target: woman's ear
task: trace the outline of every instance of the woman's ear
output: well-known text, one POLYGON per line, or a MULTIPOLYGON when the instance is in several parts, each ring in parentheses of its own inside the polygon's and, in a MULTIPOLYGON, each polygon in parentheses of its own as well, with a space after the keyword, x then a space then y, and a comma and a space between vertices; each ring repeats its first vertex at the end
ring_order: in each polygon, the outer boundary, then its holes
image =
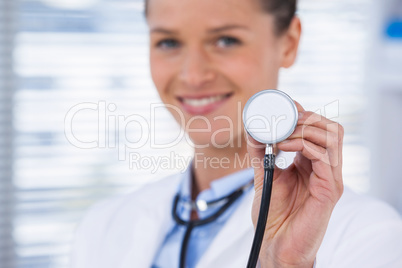
POLYGON ((283 34, 282 38, 281 38, 283 43, 281 47, 283 48, 282 52, 281 67, 288 68, 294 64, 297 55, 301 34, 301 23, 299 18, 295 16, 294 16, 291 22, 287 31, 283 34))

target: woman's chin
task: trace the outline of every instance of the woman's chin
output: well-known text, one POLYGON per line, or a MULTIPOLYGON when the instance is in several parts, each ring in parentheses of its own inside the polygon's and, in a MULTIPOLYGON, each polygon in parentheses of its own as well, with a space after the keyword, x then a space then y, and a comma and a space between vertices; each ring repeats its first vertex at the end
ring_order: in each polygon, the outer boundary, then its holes
POLYGON ((190 138, 192 142, 195 149, 202 149, 200 150, 210 149, 214 150, 215 149, 222 149, 233 148, 237 143, 233 141, 234 140, 229 137, 219 137, 215 136, 213 137, 210 135, 206 136, 202 135, 190 135, 190 138))

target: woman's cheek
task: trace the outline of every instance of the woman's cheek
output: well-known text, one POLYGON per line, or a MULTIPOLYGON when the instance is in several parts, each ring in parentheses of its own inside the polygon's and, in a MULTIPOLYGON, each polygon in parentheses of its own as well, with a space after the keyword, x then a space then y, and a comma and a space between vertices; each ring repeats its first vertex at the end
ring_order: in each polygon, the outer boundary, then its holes
POLYGON ((159 93, 160 94, 164 94, 166 90, 167 86, 168 76, 168 70, 169 70, 163 60, 160 59, 156 57, 152 58, 151 59, 151 73, 152 79, 159 93))
POLYGON ((238 57, 226 62, 226 63, 221 69, 225 76, 230 79, 230 82, 238 87, 240 87, 244 90, 248 90, 250 86, 257 84, 253 81, 258 77, 260 77, 259 73, 260 66, 253 61, 249 61, 251 60, 245 56, 243 57, 238 57))

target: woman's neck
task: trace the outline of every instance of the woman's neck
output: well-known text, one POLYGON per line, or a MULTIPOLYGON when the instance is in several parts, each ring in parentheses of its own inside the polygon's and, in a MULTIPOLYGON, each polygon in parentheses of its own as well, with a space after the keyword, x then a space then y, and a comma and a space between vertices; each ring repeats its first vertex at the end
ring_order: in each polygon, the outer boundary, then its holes
POLYGON ((210 188, 211 182, 217 179, 249 167, 251 166, 246 146, 238 148, 224 148, 220 149, 216 148, 210 148, 196 149, 192 165, 192 173, 193 177, 192 186, 192 198, 195 199, 198 194, 202 191, 210 188))

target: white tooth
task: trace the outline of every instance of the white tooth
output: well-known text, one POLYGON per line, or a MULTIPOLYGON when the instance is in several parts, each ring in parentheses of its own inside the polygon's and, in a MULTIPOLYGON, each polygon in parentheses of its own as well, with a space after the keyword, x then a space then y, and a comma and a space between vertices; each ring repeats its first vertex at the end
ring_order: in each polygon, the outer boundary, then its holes
POLYGON ((214 96, 206 98, 198 99, 183 99, 183 102, 192 106, 198 107, 200 106, 204 106, 212 103, 215 102, 222 100, 225 96, 226 95, 220 95, 218 96, 214 96))
POLYGON ((206 105, 210 103, 210 102, 208 98, 204 98, 199 101, 199 105, 206 105))

